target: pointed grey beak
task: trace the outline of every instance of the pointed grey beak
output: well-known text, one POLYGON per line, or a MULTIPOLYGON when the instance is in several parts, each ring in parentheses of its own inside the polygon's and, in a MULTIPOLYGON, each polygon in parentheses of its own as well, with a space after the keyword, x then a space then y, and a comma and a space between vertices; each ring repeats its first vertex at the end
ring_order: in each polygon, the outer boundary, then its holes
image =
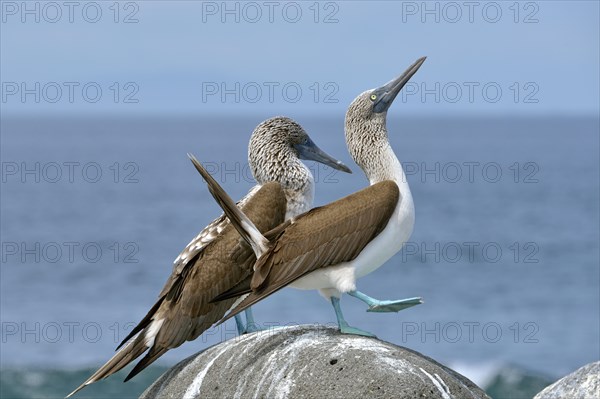
POLYGON ((350 169, 340 161, 332 157, 323 151, 309 138, 307 142, 303 144, 297 144, 294 146, 298 153, 300 159, 306 160, 310 160, 318 162, 331 167, 338 170, 348 173, 353 173, 350 169))
POLYGON ((417 71, 427 58, 425 57, 421 57, 414 63, 400 76, 374 91, 378 98, 375 103, 373 109, 375 113, 381 113, 387 111, 390 106, 398 94, 405 85, 417 71))

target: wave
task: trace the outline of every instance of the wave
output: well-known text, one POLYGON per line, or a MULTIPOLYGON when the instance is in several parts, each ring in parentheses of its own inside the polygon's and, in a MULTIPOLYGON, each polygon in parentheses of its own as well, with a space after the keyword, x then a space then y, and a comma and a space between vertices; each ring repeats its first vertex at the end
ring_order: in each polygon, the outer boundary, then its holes
POLYGON ((456 362, 449 365, 451 368, 470 379, 476 384, 486 391, 491 398, 496 399, 506 398, 525 399, 531 399, 544 388, 557 380, 557 379, 542 373, 526 369, 520 366, 500 363, 486 363, 476 364, 456 362))
MULTIPOLYGON (((0 374, 0 397, 9 399, 46 399, 63 398, 96 370, 89 368, 74 370, 38 370, 16 369, 7 368, 2 370, 0 374)), ((493 399, 508 398, 515 398, 524 399, 531 398, 545 387, 553 382, 553 378, 515 366, 489 363, 477 364, 457 363, 449 365, 456 371, 466 376, 485 390, 493 399)), ((127 383, 122 382, 129 371, 122 371, 107 379, 87 387, 84 392, 85 398, 96 399, 103 399, 116 397, 124 399, 136 399, 153 382, 169 368, 161 366, 151 366, 145 371, 127 383)))

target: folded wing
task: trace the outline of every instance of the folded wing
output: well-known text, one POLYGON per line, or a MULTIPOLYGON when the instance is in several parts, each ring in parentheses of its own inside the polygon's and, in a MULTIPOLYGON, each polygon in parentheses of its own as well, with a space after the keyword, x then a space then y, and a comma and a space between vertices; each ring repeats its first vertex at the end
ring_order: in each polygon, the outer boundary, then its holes
MULTIPOLYGON (((250 292, 247 297, 220 322, 224 321, 303 276, 315 270, 353 260, 386 226, 400 199, 399 187, 392 181, 383 181, 322 207, 316 208, 264 235, 271 236, 270 248, 256 263, 249 290, 234 293, 238 295, 250 292)), ((227 294, 219 297, 226 298, 227 294)))
MULTIPOLYGON (((146 354, 128 375, 126 380, 130 379, 167 351, 197 337, 216 322, 220 320, 235 302, 235 298, 217 303, 210 303, 215 296, 235 286, 250 276, 256 259, 250 246, 245 243, 237 232, 224 216, 216 220, 187 246, 176 262, 173 272, 154 306, 118 347, 118 351, 111 359, 74 391, 69 396, 74 394, 85 386, 114 374, 148 350, 146 354)), ((283 222, 286 210, 286 198, 280 184, 272 182, 263 185, 251 195, 247 195, 241 206, 260 231, 268 231, 283 222)))

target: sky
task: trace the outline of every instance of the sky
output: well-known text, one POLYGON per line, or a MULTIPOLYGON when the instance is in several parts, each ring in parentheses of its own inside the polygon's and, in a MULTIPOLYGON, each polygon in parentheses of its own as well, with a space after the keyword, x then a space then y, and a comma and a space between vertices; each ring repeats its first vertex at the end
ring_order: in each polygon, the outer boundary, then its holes
POLYGON ((494 2, 350 1, 258 2, 184 1, 76 1, 70 2, 1 1, 1 50, 2 114, 64 114, 223 115, 264 113, 329 115, 343 112, 354 97, 365 90, 380 86, 395 77, 420 56, 429 57, 399 98, 407 115, 599 115, 599 3, 595 1, 502 1, 494 2))

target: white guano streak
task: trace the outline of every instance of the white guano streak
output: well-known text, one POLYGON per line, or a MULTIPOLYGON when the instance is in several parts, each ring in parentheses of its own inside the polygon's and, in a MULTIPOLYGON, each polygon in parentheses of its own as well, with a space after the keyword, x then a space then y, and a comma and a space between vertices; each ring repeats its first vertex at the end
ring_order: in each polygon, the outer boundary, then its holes
POLYGON ((434 377, 423 369, 424 368, 419 368, 421 372, 425 374, 433 383, 441 394, 443 399, 451 399, 450 395, 448 393, 447 389, 448 389, 446 384, 442 382, 444 384, 445 390, 440 383, 437 378, 442 379, 436 374, 437 379, 434 377))

